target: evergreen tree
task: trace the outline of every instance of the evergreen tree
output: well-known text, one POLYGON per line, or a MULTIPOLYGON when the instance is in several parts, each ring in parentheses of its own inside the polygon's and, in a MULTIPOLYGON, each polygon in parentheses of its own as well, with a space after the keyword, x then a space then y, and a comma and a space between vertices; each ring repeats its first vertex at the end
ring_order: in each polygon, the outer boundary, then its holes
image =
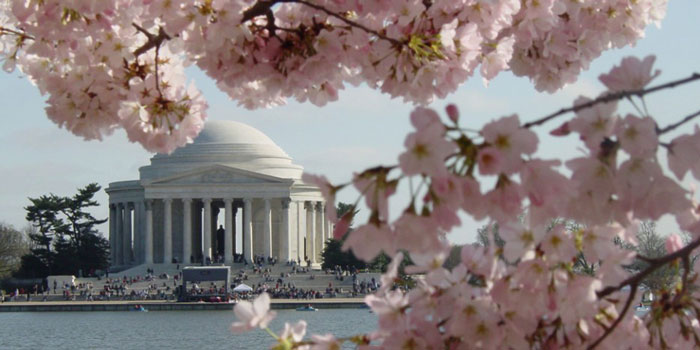
MULTIPOLYGON (((352 221, 348 231, 340 241, 332 237, 326 241, 325 248, 322 254, 322 269, 332 269, 337 265, 344 268, 349 267, 355 267, 359 269, 367 267, 365 262, 355 257, 351 251, 343 252, 342 247, 344 240, 348 233, 352 231, 352 221)), ((339 202, 336 208, 338 217, 341 217, 347 213, 353 211, 355 215, 357 212, 354 205, 339 202)))
POLYGON ((27 212, 27 219, 36 228, 36 232, 29 235, 32 244, 32 248, 29 254, 22 257, 22 265, 17 275, 23 277, 43 277, 54 274, 77 274, 81 271, 86 274, 98 269, 106 269, 109 264, 109 242, 100 235, 95 226, 104 223, 107 219, 97 219, 86 210, 99 204, 92 198, 101 188, 98 184, 92 183, 83 188, 79 189, 77 194, 72 197, 63 197, 52 194, 42 196, 38 198, 29 198, 32 204, 25 208, 27 212))
POLYGON ((43 276, 53 274, 52 270, 55 252, 52 248, 53 246, 54 237, 61 234, 66 229, 62 219, 58 218, 59 205, 53 196, 47 196, 45 195, 38 198, 28 198, 33 204, 25 208, 27 214, 26 218, 37 231, 30 233, 29 237, 32 243, 31 253, 32 257, 23 258, 23 264, 20 273, 33 277, 43 276))

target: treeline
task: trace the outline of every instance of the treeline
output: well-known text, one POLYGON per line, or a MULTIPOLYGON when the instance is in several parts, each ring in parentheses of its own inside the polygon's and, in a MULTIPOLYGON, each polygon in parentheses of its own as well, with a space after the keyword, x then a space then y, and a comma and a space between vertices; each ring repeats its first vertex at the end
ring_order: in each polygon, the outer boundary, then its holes
MULTIPOLYGON (((331 238, 326 241, 324 245, 324 249, 322 253, 322 269, 333 269, 337 265, 344 269, 349 268, 364 269, 368 269, 372 271, 386 271, 388 265, 392 259, 384 253, 380 253, 375 259, 368 263, 357 258, 352 251, 342 251, 342 246, 349 233, 352 231, 352 221, 348 232, 340 239, 331 238)), ((352 217, 356 217, 357 211, 353 205, 339 202, 336 208, 337 216, 341 217, 350 211, 354 212, 352 217)), ((402 267, 411 264, 410 258, 406 253, 402 267)))
MULTIPOLYGON (((657 230, 656 224, 650 221, 640 222, 636 236, 637 244, 633 245, 622 240, 618 237, 613 238, 613 243, 622 249, 634 251, 637 255, 630 264, 625 266, 625 270, 631 275, 644 270, 649 266, 648 260, 659 258, 667 254, 665 239, 657 230)), ((671 290, 679 280, 683 269, 677 264, 671 264, 658 269, 646 276, 640 285, 654 292, 661 292, 671 290)), ((483 226, 477 230, 477 244, 481 246, 488 246, 493 242, 501 251, 506 243, 499 234, 499 228, 497 224, 483 226)), ((600 262, 590 262, 581 250, 572 261, 572 271, 580 274, 593 275, 600 266, 600 262)), ((582 236, 586 229, 584 225, 571 221, 554 221, 550 225, 550 229, 556 224, 564 224, 567 230, 578 236, 582 236)), ((456 265, 460 258, 457 251, 453 248, 452 260, 445 267, 451 267, 456 265)), ((691 267, 699 256, 692 256, 691 267)), ((687 243, 688 235, 682 234, 687 243)))
POLYGON ((73 197, 65 197, 51 194, 29 199, 32 204, 24 208, 27 212, 26 218, 34 228, 29 234, 30 244, 30 251, 21 257, 21 263, 19 269, 14 275, 20 278, 34 278, 45 277, 49 275, 88 275, 98 270, 103 270, 109 267, 109 242, 99 234, 95 227, 108 219, 96 219, 86 210, 99 205, 92 197, 102 188, 97 184, 93 183, 81 188, 73 197))

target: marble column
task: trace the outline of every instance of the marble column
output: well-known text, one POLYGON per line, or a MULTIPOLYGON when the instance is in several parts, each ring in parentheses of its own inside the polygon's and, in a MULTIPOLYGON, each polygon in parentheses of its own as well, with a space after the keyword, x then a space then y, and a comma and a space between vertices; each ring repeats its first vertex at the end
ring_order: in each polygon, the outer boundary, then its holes
POLYGON ((115 243, 116 242, 115 252, 117 265, 124 265, 123 254, 123 207, 124 207, 122 203, 117 203, 116 233, 117 232, 115 243))
POLYGON ((304 202, 295 201, 297 220, 296 234, 297 242, 297 262, 303 261, 304 257, 304 249, 305 249, 303 232, 307 231, 305 226, 306 220, 306 213, 304 209, 304 202))
POLYGON ((234 258, 234 262, 235 260, 236 250, 237 246, 236 239, 238 233, 237 230, 237 221, 236 219, 238 208, 237 206, 233 206, 232 211, 232 226, 233 230, 232 237, 232 251, 234 258))
POLYGON ((200 200, 193 200, 193 216, 194 220, 192 222, 193 239, 192 248, 193 255, 196 261, 194 262, 201 261, 203 252, 202 248, 203 232, 202 217, 203 207, 200 200))
POLYGON ((280 263, 285 262, 285 263, 291 260, 291 251, 290 236, 291 232, 290 227, 290 198, 285 198, 281 200, 281 226, 279 232, 279 239, 280 237, 279 247, 280 257, 279 255, 280 263))
POLYGON ((224 260, 225 264, 233 264, 233 258, 232 244, 233 236, 233 199, 229 198, 224 199, 225 205, 225 226, 224 249, 224 260))
POLYGON ((164 200, 164 229, 163 250, 164 248, 163 257, 163 263, 168 264, 172 263, 172 199, 168 198, 164 200))
POLYGON ((192 246, 192 199, 188 198, 184 198, 183 200, 183 263, 187 264, 191 263, 192 249, 191 244, 192 246))
POLYGON ((332 238, 332 234, 331 223, 329 219, 326 214, 326 210, 327 210, 326 206, 330 204, 324 203, 323 219, 324 225, 324 231, 325 233, 324 238, 324 242, 328 242, 328 239, 332 238))
POLYGON ((127 202, 124 208, 124 221, 123 226, 124 230, 123 249, 123 260, 125 265, 130 265, 132 262, 132 222, 131 207, 131 203, 127 202))
POLYGON ((114 266, 116 263, 115 236, 116 238, 116 207, 114 204, 110 204, 109 207, 110 210, 109 215, 109 232, 110 254, 110 265, 114 266))
POLYGON ((212 202, 212 198, 203 199, 204 209, 203 247, 203 260, 205 264, 208 257, 211 262, 212 254, 211 250, 212 232, 212 208, 211 206, 212 202))
POLYGON ((143 237, 142 222, 143 218, 142 211, 142 201, 138 201, 133 203, 134 209, 134 219, 133 242, 133 260, 136 264, 140 264, 143 260, 142 256, 143 244, 143 237))
POLYGON ((253 263, 253 250, 252 227, 252 199, 248 198, 244 198, 244 210, 243 214, 244 218, 243 231, 243 249, 244 259, 250 263, 253 263))
POLYGON ((271 223, 271 207, 269 199, 265 198, 264 201, 263 226, 263 242, 264 254, 267 258, 272 256, 272 246, 271 223))
POLYGON ((324 222, 323 218, 324 210, 323 202, 317 202, 315 208, 316 206, 316 260, 320 261, 322 256, 322 252, 324 248, 325 242, 325 237, 324 222))
POLYGON ((144 264, 153 264, 153 233, 154 235, 153 226, 153 200, 145 200, 146 212, 146 229, 144 247, 144 264))
POLYGON ((316 230, 315 207, 314 202, 308 202, 307 211, 307 245, 310 249, 307 251, 308 257, 312 264, 316 264, 316 230))

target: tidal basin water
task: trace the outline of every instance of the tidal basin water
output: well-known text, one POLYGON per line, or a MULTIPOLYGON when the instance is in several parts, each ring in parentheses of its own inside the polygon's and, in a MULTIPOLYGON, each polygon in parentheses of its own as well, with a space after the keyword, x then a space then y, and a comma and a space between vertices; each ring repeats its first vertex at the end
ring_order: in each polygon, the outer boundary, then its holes
MULTIPOLYGON (((272 337, 263 330, 257 330, 244 334, 232 334, 229 330, 230 324, 236 320, 232 311, 153 311, 149 312, 48 312, 0 313, 0 349, 169 349, 268 349, 273 343, 272 337)), ((377 322, 376 315, 369 313, 367 309, 337 309, 312 312, 299 312, 291 310, 277 310, 278 316, 269 327, 279 334, 283 328, 285 322, 293 323, 303 318, 308 323, 307 336, 309 332, 321 334, 332 333, 338 336, 347 336, 370 331, 376 327, 377 322)))

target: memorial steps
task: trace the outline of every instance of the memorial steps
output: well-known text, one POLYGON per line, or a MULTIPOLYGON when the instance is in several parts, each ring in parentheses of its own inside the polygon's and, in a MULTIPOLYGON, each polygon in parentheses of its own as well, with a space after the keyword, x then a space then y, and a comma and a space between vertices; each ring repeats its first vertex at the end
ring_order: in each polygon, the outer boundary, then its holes
MULTIPOLYGON (((324 292, 330 283, 334 289, 339 288, 343 290, 342 296, 348 296, 347 294, 352 291, 353 281, 350 275, 343 276, 343 281, 338 280, 334 274, 327 274, 323 271, 315 270, 304 273, 292 273, 292 267, 284 264, 268 265, 263 265, 263 269, 270 269, 268 282, 263 274, 257 273, 248 265, 237 263, 231 265, 231 284, 235 280, 240 272, 245 272, 247 279, 241 282, 253 287, 265 283, 271 288, 274 288, 282 273, 283 284, 291 283, 298 288, 306 290, 311 289, 324 292), (309 278, 313 275, 314 279, 309 278)), ((138 291, 148 289, 150 285, 155 284, 162 289, 164 282, 171 290, 176 285, 182 284, 178 281, 175 283, 174 276, 178 274, 184 266, 202 266, 198 264, 147 264, 143 264, 115 273, 110 273, 109 277, 113 280, 125 277, 132 279, 140 276, 141 280, 128 286, 127 294, 134 290, 138 291), (153 270, 154 279, 149 281, 142 279, 148 275, 149 268, 153 270), (167 273, 168 279, 159 278, 167 273)), ((95 291, 103 290, 107 279, 87 278, 76 278, 76 284, 91 282, 95 291)), ((379 283, 380 273, 358 273, 357 277, 358 283, 365 281, 369 283, 373 277, 379 283)), ((223 266, 223 264, 214 264, 210 266, 223 266)))

